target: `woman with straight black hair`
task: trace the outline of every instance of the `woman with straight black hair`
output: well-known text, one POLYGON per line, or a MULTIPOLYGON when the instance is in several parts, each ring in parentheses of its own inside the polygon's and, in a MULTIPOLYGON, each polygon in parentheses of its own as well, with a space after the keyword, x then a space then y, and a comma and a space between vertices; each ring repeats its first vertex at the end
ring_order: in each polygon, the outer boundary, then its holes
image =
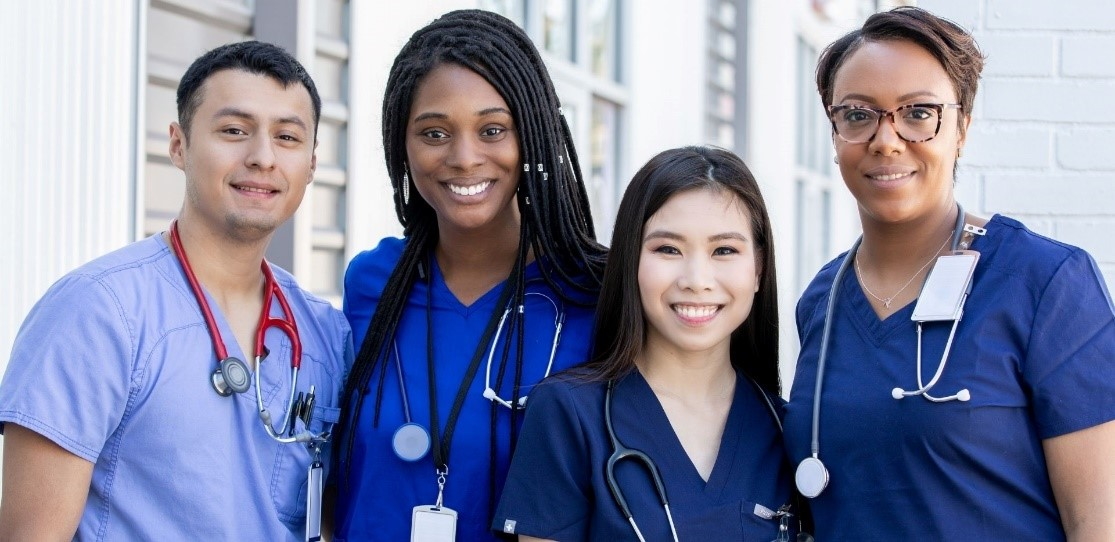
POLYGON ((587 359, 595 303, 604 261, 604 249, 595 239, 585 187, 574 145, 551 80, 534 45, 520 28, 504 17, 482 10, 449 12, 415 33, 401 50, 392 67, 383 104, 383 142, 404 239, 389 238, 354 259, 346 273, 344 307, 360 349, 346 388, 347 405, 339 441, 337 539, 398 541, 435 535, 470 541, 494 539, 488 528, 532 386, 546 375, 587 359))
POLYGON ((778 324, 773 240, 770 221, 758 185, 744 163, 729 151, 705 147, 687 147, 666 151, 651 159, 634 177, 620 204, 598 309, 594 354, 591 362, 548 379, 535 390, 493 527, 498 532, 518 534, 521 540, 600 541, 641 540, 774 540, 799 530, 790 514, 791 471, 783 450, 778 413, 778 324))

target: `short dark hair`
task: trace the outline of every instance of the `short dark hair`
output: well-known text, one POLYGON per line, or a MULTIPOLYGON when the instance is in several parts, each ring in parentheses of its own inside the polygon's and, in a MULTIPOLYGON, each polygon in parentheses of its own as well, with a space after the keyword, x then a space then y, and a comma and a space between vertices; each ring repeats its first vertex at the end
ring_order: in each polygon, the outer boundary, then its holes
POLYGON ((860 29, 851 31, 825 48, 819 59, 816 74, 817 87, 824 107, 832 105, 836 74, 845 61, 865 42, 892 41, 909 41, 923 48, 937 59, 952 82, 962 108, 960 119, 971 116, 976 93, 985 58, 971 34, 952 21, 937 16, 921 8, 904 6, 870 16, 860 29))
POLYGON ((638 171, 624 193, 618 212, 596 315, 594 347, 592 361, 576 372, 595 380, 616 379, 632 371, 645 344, 646 323, 637 280, 646 222, 676 194, 693 190, 721 191, 736 197, 749 213, 759 274, 759 287, 749 317, 732 333, 730 348, 733 367, 754 379, 771 394, 781 394, 778 367, 778 314, 775 260, 772 227, 759 186, 744 162, 732 152, 720 148, 690 146, 665 151, 655 156, 638 171))
POLYGON ((300 82, 309 93, 313 108, 314 137, 315 141, 321 112, 321 98, 311 77, 299 61, 279 46, 259 41, 244 41, 221 46, 207 52, 195 60, 182 76, 177 89, 177 102, 178 122, 188 139, 190 131, 190 125, 193 115, 200 106, 202 98, 201 90, 206 80, 215 73, 225 70, 239 70, 272 78, 285 88, 300 82))

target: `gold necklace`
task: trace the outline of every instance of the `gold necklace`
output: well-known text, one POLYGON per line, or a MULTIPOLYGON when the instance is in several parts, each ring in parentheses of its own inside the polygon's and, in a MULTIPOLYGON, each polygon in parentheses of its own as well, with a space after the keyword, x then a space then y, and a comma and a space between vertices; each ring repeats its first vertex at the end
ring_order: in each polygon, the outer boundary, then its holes
POLYGON ((859 263, 858 254, 854 261, 856 273, 863 290, 876 300, 883 303, 884 307, 888 309, 895 298, 905 290, 921 272, 927 268, 936 259, 938 255, 945 247, 952 235, 950 234, 941 245, 934 253, 932 257, 928 260, 905 282, 902 287, 891 296, 884 298, 877 295, 867 286, 864 280, 862 271, 859 263))

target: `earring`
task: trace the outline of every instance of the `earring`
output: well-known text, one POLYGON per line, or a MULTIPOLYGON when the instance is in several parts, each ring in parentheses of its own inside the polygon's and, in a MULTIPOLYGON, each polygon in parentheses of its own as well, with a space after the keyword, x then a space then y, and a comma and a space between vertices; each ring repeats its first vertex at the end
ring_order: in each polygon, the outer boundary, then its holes
POLYGON ((956 158, 959 159, 962 157, 962 148, 958 148, 956 158))
POLYGON ((402 180, 402 197, 404 206, 409 203, 410 187, 410 182, 408 173, 404 169, 404 174, 402 180))
POLYGON ((833 163, 837 165, 839 165, 839 161, 838 156, 834 155, 833 158, 833 163))

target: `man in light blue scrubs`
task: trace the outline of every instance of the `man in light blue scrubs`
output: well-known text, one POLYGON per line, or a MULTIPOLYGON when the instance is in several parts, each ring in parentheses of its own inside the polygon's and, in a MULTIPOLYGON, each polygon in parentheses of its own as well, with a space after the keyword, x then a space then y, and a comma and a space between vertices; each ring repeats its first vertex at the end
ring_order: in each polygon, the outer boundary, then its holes
POLYGON ((311 78, 292 56, 270 44, 247 42, 221 46, 194 61, 178 87, 178 121, 170 125, 170 160, 185 173, 185 202, 173 228, 92 261, 60 279, 33 308, 19 332, 0 390, 0 419, 4 435, 3 495, 0 504, 0 540, 301 540, 307 538, 308 475, 325 476, 317 461, 330 455, 322 447, 337 415, 341 384, 352 359, 351 332, 341 312, 299 288, 290 274, 265 262, 264 253, 273 234, 297 209, 316 168, 316 137, 321 101, 311 78), (300 361, 296 383, 291 368, 300 361), (261 423, 264 407, 272 420, 261 423))

